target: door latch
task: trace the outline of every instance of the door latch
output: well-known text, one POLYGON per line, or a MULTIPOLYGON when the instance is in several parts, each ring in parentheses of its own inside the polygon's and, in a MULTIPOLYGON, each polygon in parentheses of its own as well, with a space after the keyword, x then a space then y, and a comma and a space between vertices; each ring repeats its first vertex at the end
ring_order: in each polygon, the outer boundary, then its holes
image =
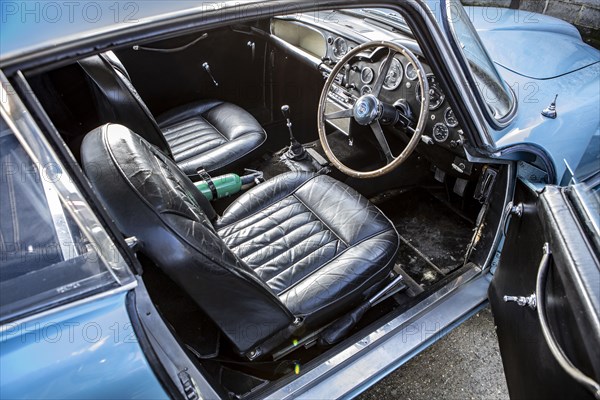
POLYGON ((504 296, 503 299, 506 302, 516 302, 518 306, 522 307, 527 306, 534 310, 537 308, 537 301, 536 294, 534 293, 526 297, 524 296, 504 296))
POLYGON ((202 65, 202 67, 207 73, 212 80, 215 86, 218 87, 219 85, 218 83, 212 74, 210 69, 210 65, 206 62, 205 61, 202 65))

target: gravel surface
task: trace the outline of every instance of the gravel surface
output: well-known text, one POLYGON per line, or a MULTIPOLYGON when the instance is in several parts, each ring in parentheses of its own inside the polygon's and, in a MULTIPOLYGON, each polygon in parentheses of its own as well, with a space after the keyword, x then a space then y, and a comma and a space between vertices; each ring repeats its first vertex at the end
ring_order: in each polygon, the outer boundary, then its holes
POLYGON ((403 399, 409 400, 432 399, 509 399, 493 319, 489 306, 471 318, 435 344, 388 376, 357 398, 361 400, 403 399))

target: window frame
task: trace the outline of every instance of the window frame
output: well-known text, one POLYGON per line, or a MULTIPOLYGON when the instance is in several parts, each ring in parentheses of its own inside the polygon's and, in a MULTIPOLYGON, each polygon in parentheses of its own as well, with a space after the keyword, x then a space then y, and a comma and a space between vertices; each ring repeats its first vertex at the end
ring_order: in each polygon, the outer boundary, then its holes
MULTIPOLYGON (((57 196, 56 200, 73 220, 92 245, 103 266, 112 278, 104 283, 95 287, 78 291, 76 286, 72 290, 60 291, 61 287, 56 288, 61 295, 43 299, 20 310, 0 317, 0 328, 8 323, 29 318, 40 313, 68 307, 82 301, 90 301, 94 298, 132 289, 138 285, 134 275, 141 270, 136 259, 121 236, 102 210, 91 201, 94 195, 79 166, 63 143, 56 140, 58 133, 50 129, 49 120, 21 73, 17 72, 14 78, 16 88, 0 69, 0 115, 25 151, 33 164, 37 166, 52 164, 61 171, 61 178, 44 182, 45 189, 52 189, 57 196), (50 140, 43 132, 50 130, 50 140), (29 110, 20 96, 28 102, 29 110)), ((57 230, 56 222, 53 217, 53 226, 57 230)))

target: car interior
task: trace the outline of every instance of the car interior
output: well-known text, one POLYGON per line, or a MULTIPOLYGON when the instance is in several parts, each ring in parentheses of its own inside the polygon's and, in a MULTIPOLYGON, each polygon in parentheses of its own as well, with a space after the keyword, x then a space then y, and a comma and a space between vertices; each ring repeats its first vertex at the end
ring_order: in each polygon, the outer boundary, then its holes
POLYGON ((219 389, 232 399, 250 396, 299 373, 300 369, 333 353, 418 304, 465 273, 493 269, 513 172, 510 163, 493 163, 470 155, 465 122, 454 111, 445 80, 437 77, 435 63, 427 58, 401 16, 384 9, 326 11, 269 18, 166 38, 157 38, 131 47, 115 49, 26 74, 27 81, 62 139, 83 169, 98 198, 124 238, 137 237, 136 255, 142 268, 141 278, 154 304, 182 346, 219 389), (235 189, 222 188, 235 180, 235 189))

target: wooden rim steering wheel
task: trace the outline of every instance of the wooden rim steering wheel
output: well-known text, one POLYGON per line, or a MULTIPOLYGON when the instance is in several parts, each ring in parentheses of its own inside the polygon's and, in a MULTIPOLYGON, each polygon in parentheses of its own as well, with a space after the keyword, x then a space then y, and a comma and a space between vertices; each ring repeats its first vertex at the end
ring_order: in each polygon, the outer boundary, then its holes
POLYGON ((373 41, 358 46, 347 53, 335 66, 326 81, 320 97, 318 112, 318 123, 319 139, 329 161, 338 169, 349 176, 357 178, 371 178, 383 175, 393 170, 405 161, 412 153, 421 139, 422 132, 427 120, 429 109, 429 89, 425 71, 423 67, 415 55, 403 45, 387 41, 373 41), (382 100, 380 95, 388 72, 396 54, 400 54, 407 58, 415 68, 420 86, 420 107, 418 121, 414 128, 407 126, 413 134, 406 147, 397 157, 393 156, 383 130, 381 121, 389 120, 389 114, 398 113, 402 117, 402 111, 382 100), (326 120, 353 118, 359 125, 370 126, 386 158, 386 165, 378 169, 367 171, 358 171, 347 166, 340 161, 332 151, 327 138, 325 126, 326 120), (346 108, 336 112, 325 114, 326 105, 327 101, 331 101, 329 95, 336 78, 344 66, 350 65, 356 56, 370 49, 379 49, 383 47, 388 49, 388 54, 384 61, 371 91, 359 97, 351 108, 346 108))

